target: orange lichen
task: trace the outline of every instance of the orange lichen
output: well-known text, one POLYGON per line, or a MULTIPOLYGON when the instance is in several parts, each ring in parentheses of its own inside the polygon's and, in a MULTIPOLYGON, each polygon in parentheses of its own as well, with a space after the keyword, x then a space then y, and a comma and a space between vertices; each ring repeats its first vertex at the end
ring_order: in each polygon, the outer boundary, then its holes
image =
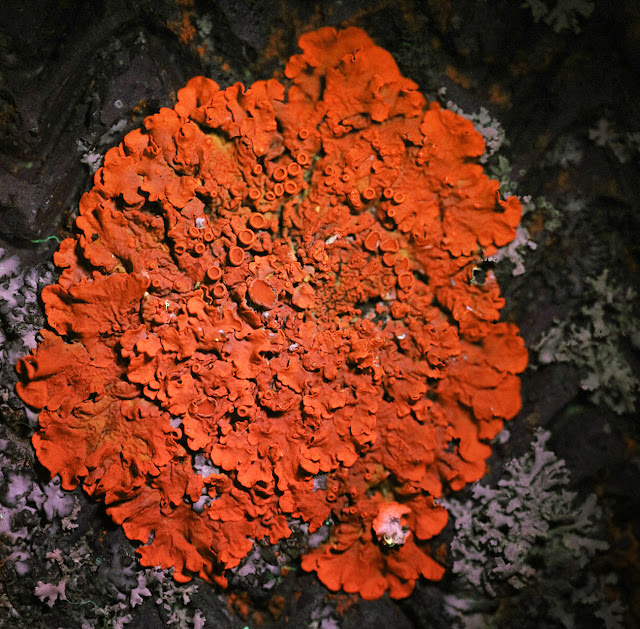
POLYGON ((490 449, 486 444, 520 408, 519 374, 527 365, 527 353, 514 325, 497 321, 504 302, 491 272, 479 283, 472 272, 483 255, 512 240, 522 211, 516 198, 499 199, 497 182, 488 179, 474 159, 483 153, 483 141, 470 122, 425 100, 413 82, 401 76, 390 54, 375 45, 362 30, 325 28, 300 38, 301 50, 285 67, 286 86, 273 79, 221 90, 215 82, 198 76, 179 92, 175 109, 163 109, 107 153, 92 189, 81 198, 76 237, 64 241, 54 259, 62 270, 59 281, 42 292, 49 326, 38 349, 18 362, 22 400, 40 410, 40 428, 33 440, 39 459, 69 489, 79 486, 106 503, 108 512, 131 540, 139 540, 142 564, 172 567, 177 581, 197 576, 225 584, 224 570, 239 565, 257 539, 278 542, 303 520, 312 533, 333 519, 327 541, 303 556, 302 567, 316 572, 328 588, 360 593, 365 598, 409 596, 417 578, 440 579, 444 569, 431 557, 428 541, 445 527, 447 512, 434 502, 446 488, 458 489, 482 476, 490 449))

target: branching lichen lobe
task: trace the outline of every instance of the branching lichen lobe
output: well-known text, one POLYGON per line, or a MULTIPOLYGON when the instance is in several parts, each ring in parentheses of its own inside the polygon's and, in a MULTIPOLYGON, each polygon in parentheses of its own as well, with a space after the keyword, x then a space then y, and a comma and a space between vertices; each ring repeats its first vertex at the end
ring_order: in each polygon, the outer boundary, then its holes
POLYGON ((141 541, 141 563, 174 568, 174 578, 183 582, 195 575, 224 584, 224 570, 239 565, 256 539, 288 537, 293 519, 305 520, 313 533, 332 515, 336 522, 327 541, 302 557, 303 569, 316 571, 326 586, 376 598, 388 590, 395 599, 409 595, 417 578, 440 579, 444 569, 430 556, 428 542, 447 523, 446 509, 434 503, 446 486, 455 490, 482 477, 490 450, 486 444, 520 408, 520 373, 528 356, 515 325, 498 321, 503 301, 490 271, 482 284, 472 281, 474 266, 513 238, 522 211, 516 198, 500 200, 497 186, 474 160, 483 152, 483 142, 469 121, 424 100, 413 82, 401 76, 391 56, 359 29, 323 29, 300 38, 301 50, 286 66, 287 86, 273 79, 222 90, 213 81, 198 76, 179 92, 175 109, 162 109, 107 154, 94 186, 81 200, 76 237, 64 240, 55 259, 63 274, 42 293, 50 328, 34 353, 18 362, 20 396, 40 411, 40 429, 33 439, 40 461, 70 489, 79 485, 104 503, 130 539, 141 541), (203 478, 191 464, 198 453, 219 470, 203 478))

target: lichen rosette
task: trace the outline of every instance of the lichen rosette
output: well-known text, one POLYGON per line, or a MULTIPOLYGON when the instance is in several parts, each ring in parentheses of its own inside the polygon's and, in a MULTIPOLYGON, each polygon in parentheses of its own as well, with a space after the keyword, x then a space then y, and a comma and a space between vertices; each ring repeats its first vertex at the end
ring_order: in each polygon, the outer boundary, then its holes
POLYGON ((473 281, 477 262, 514 238, 522 210, 516 197, 500 200, 497 182, 489 179, 475 160, 483 151, 483 141, 468 120, 424 100, 415 83, 401 76, 392 57, 360 30, 323 28, 300 38, 301 50, 285 67, 286 85, 274 79, 221 89, 214 81, 198 76, 179 91, 175 109, 163 109, 107 153, 91 190, 81 199, 76 236, 63 241, 54 259, 62 274, 42 295, 49 326, 35 352, 18 362, 20 397, 39 412, 40 427, 33 440, 39 460, 70 489, 80 486, 104 503, 111 517, 139 547, 142 564, 172 569, 178 582, 196 575, 225 585, 225 570, 237 566, 260 538, 275 543, 304 521, 313 533, 331 518, 329 539, 303 556, 302 568, 316 571, 328 588, 360 593, 366 599, 409 596, 417 578, 439 579, 445 569, 433 559, 428 541, 446 525, 447 512, 435 501, 446 488, 456 490, 482 477, 491 448, 486 444, 520 408, 520 373, 528 357, 515 325, 498 320, 504 302, 491 272, 483 282, 473 281))

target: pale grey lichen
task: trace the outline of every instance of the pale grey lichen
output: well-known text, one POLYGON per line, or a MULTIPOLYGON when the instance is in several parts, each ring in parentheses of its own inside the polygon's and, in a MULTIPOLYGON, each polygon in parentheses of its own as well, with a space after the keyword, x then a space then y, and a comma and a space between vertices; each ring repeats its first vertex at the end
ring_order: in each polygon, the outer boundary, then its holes
POLYGON ((527 249, 532 251, 537 248, 537 243, 531 238, 528 230, 520 224, 516 229, 516 237, 507 245, 498 249, 497 253, 487 259, 497 263, 503 260, 508 260, 512 263, 513 267, 511 272, 514 277, 525 273, 525 257, 527 249))
POLYGON ((311 614, 311 622, 307 625, 308 629, 340 629, 340 624, 338 620, 339 616, 338 612, 330 605, 328 605, 315 609, 311 614))
MULTIPOLYGON (((9 403, 15 408, 24 406, 18 400, 13 387, 16 380, 15 364, 18 358, 28 353, 37 346, 39 330, 43 327, 43 317, 38 301, 38 296, 44 286, 53 282, 54 273, 52 261, 38 266, 28 267, 23 263, 17 250, 9 251, 0 246, 0 406, 9 403)), ((27 418, 35 421, 35 414, 27 418)))
POLYGON ((582 161, 584 153, 583 147, 576 137, 570 135, 565 135, 558 138, 558 139, 542 160, 543 166, 558 166, 563 169, 579 166, 582 161))
POLYGON ((447 500, 445 505, 454 518, 456 534, 451 546, 454 573, 461 579, 463 593, 447 597, 449 612, 461 626, 506 626, 499 617, 515 607, 528 614, 537 614, 538 626, 577 627, 576 610, 593 618, 600 618, 606 627, 621 626, 622 606, 609 604, 603 591, 613 577, 594 574, 588 570, 595 556, 608 547, 599 530, 602 515, 596 496, 592 494, 581 500, 575 492, 568 489, 569 473, 564 461, 546 448, 551 433, 538 429, 531 450, 506 465, 501 478, 494 488, 480 483, 473 485, 470 499, 464 502, 455 499, 447 500), (502 598, 503 604, 493 613, 486 613, 493 598, 502 598))
POLYGON ((552 27, 556 33, 571 30, 576 34, 580 32, 581 28, 581 20, 589 17, 595 8, 595 2, 592 0, 557 0, 554 6, 547 0, 524 0, 521 6, 530 9, 536 23, 542 20, 546 24, 552 27))
POLYGON ((580 384, 583 390, 589 391, 589 397, 594 404, 603 405, 620 414, 634 412, 640 388, 640 381, 629 358, 632 351, 640 349, 640 320, 634 314, 635 291, 631 288, 624 288, 610 281, 608 271, 604 270, 597 278, 587 278, 581 305, 564 320, 554 320, 554 325, 532 348, 537 354, 537 362, 543 365, 551 363, 569 363, 580 369, 583 374, 580 384))
POLYGON ((53 607, 53 606, 57 600, 66 601, 65 587, 67 579, 63 577, 58 584, 46 583, 39 581, 34 591, 35 595, 40 598, 41 602, 45 602, 49 607, 53 607))
POLYGON ((640 154, 640 132, 620 131, 615 125, 601 117, 594 128, 589 129, 588 134, 589 139, 594 142, 596 146, 609 149, 620 163, 625 163, 636 157, 640 154))
POLYGON ((203 614, 192 602, 192 597, 198 590, 198 584, 178 584, 159 568, 148 568, 137 572, 133 563, 126 567, 121 564, 119 556, 114 556, 115 561, 110 565, 94 561, 90 550, 83 541, 63 553, 60 548, 48 553, 46 570, 49 574, 57 572, 62 577, 55 586, 52 578, 50 583, 39 581, 34 593, 51 608, 59 600, 84 609, 83 629, 95 629, 106 626, 123 629, 133 621, 133 610, 149 599, 163 610, 162 615, 165 619, 165 626, 176 626, 187 629, 203 629, 206 620, 203 614), (85 598, 78 568, 82 566, 89 566, 92 573, 98 572, 96 579, 110 571, 119 571, 117 578, 104 580, 111 584, 109 602, 102 606, 90 599, 85 598))

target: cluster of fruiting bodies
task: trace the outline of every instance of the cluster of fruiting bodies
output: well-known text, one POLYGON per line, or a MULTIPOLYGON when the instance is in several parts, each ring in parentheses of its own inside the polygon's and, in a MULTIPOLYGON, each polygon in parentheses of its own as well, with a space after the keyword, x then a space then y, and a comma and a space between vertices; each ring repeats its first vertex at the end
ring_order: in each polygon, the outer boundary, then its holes
POLYGON ((55 257, 62 276, 42 294, 50 328, 33 354, 19 361, 19 394, 41 413, 34 442, 39 460, 69 489, 79 486, 106 503, 108 513, 139 546, 142 564, 172 567, 179 582, 196 575, 225 584, 224 570, 238 565, 260 538, 275 543, 304 521, 312 532, 332 521, 327 540, 304 554, 302 568, 316 571, 328 588, 358 592, 365 598, 408 596, 418 576, 440 579, 444 569, 431 557, 428 542, 447 522, 446 510, 434 502, 446 487, 456 490, 484 475, 490 440, 520 408, 520 373, 528 358, 515 325, 498 321, 503 301, 491 272, 480 282, 474 273, 481 258, 513 239, 522 209, 514 197, 501 201, 497 186, 473 159, 483 153, 483 141, 470 122, 425 100, 413 82, 401 76, 391 56, 358 29, 323 29, 300 38, 301 53, 287 62, 287 86, 274 79, 222 90, 211 79, 194 78, 179 93, 175 109, 163 109, 107 153, 92 189, 81 198, 76 237, 65 239, 55 257))

